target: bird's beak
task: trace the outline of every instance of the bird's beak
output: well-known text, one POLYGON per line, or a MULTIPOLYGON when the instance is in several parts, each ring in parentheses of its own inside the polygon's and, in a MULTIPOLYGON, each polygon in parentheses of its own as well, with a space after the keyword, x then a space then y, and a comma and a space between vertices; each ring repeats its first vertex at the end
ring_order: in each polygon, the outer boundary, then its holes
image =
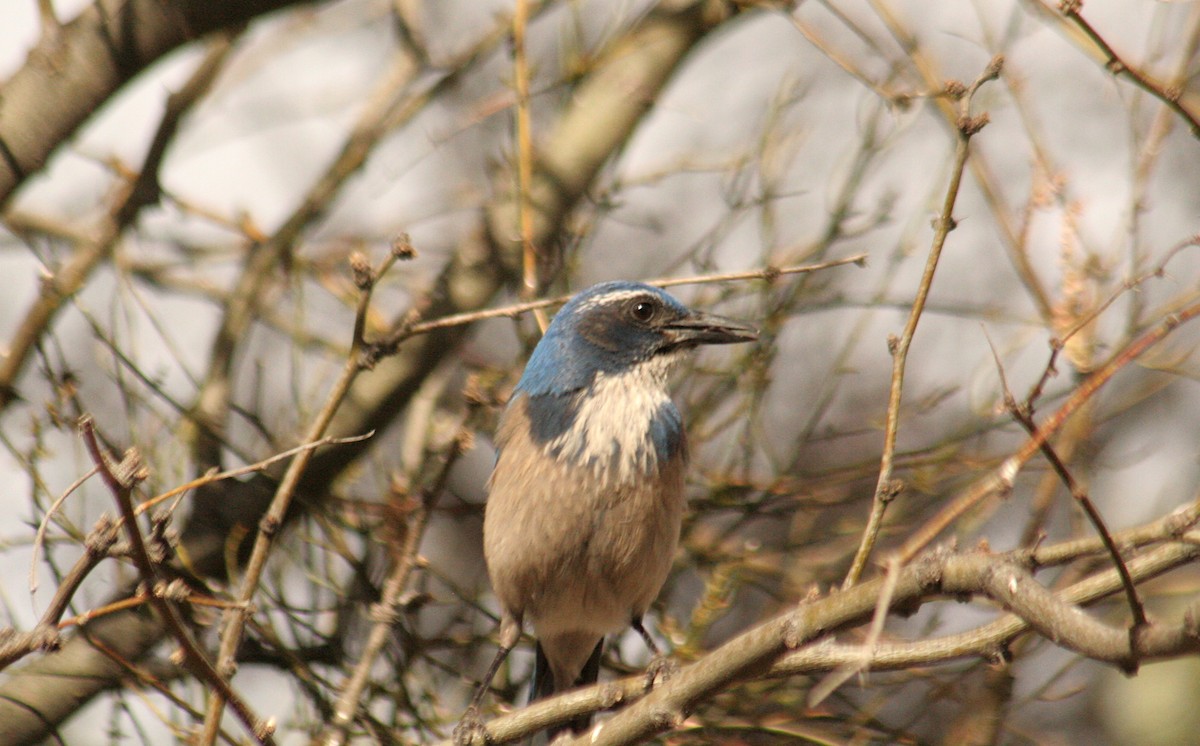
POLYGON ((739 322, 719 316, 693 310, 689 315, 665 325, 664 331, 669 335, 673 346, 693 346, 705 344, 725 344, 757 340, 758 336, 757 330, 739 322))

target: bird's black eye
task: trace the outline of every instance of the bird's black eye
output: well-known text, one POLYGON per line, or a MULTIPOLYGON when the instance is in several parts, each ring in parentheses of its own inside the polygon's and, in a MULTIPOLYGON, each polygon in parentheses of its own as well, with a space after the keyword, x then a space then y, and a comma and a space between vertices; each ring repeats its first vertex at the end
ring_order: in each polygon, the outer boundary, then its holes
POLYGON ((641 299, 631 303, 629 307, 629 312, 633 319, 641 323, 649 322, 654 316, 657 309, 657 305, 654 301, 647 299, 641 299))

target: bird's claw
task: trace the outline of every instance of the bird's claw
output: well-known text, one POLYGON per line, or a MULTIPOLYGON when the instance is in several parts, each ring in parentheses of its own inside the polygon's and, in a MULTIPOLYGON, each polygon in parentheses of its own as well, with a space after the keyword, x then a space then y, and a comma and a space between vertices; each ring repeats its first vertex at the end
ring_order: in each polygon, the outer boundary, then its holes
POLYGON ((477 746, 490 743, 487 731, 480 713, 476 706, 470 705, 454 729, 452 735, 455 746, 477 746))
POLYGON ((645 671, 645 687, 648 691, 655 686, 668 680, 678 672, 679 667, 676 662, 664 655, 658 654, 652 658, 645 671))

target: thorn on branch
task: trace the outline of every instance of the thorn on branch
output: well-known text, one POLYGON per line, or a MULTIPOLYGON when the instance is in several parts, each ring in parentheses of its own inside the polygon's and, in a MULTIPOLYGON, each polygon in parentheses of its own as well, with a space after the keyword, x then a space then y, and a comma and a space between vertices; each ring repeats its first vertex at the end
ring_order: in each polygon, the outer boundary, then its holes
MULTIPOLYGON (((797 611, 789 615, 789 620, 784 630, 783 643, 787 649, 794 650, 807 642, 813 635, 813 631, 808 628, 808 624, 803 615, 803 607, 819 600, 822 596, 819 585, 813 584, 805 596, 800 600, 797 611)), ((837 591, 836 586, 831 589, 831 595, 837 591)))
POLYGON ((1013 457, 1009 457, 996 472, 997 485, 996 492, 997 496, 1002 499, 1006 499, 1010 496, 1015 483, 1015 478, 1021 466, 1021 462, 1013 457))
MULTIPOLYGON (((224 680, 228 681, 234 676, 238 669, 238 665, 236 661, 228 661, 223 663, 219 663, 216 667, 217 672, 222 676, 224 680)), ((174 652, 172 655, 172 659, 174 659, 174 652)))
POLYGON ((147 550, 151 555, 151 559, 157 564, 166 563, 174 554, 174 549, 179 540, 178 534, 170 525, 170 514, 166 511, 155 511, 151 518, 151 530, 147 540, 147 550))
POLYGON ((79 419, 78 426, 96 465, 110 486, 126 492, 131 491, 138 483, 148 478, 149 472, 142 463, 140 455, 136 448, 129 448, 118 463, 114 463, 111 454, 100 443, 96 434, 94 419, 89 415, 85 415, 79 419))
POLYGON ((1029 547, 1029 568, 1031 571, 1042 566, 1037 557, 1037 551, 1044 543, 1048 536, 1046 531, 1043 529, 1038 531, 1029 547))
POLYGON ((919 586, 927 590, 939 589, 942 583, 945 559, 957 550, 952 544, 944 546, 939 547, 928 553, 913 566, 917 572, 919 586))
POLYGON ((664 707, 660 707, 654 709, 647 713, 648 721, 655 732, 664 732, 678 728, 686 719, 682 712, 664 707))

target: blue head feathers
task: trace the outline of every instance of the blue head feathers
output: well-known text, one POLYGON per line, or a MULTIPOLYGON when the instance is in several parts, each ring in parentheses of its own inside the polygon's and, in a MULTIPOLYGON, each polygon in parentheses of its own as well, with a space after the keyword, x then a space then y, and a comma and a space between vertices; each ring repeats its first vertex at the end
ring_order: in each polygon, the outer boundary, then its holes
POLYGON ((647 323, 637 321, 632 314, 638 301, 661 308, 660 314, 681 317, 688 313, 688 309, 663 291, 641 283, 614 281, 594 285, 575 295, 554 317, 545 334, 531 355, 517 389, 533 396, 568 393, 587 387, 598 371, 611 373, 649 357, 659 333, 647 323))
POLYGON ((562 394, 588 387, 597 373, 614 374, 656 357, 699 345, 743 341, 756 338, 753 330, 736 322, 691 310, 662 290, 639 282, 611 281, 594 285, 578 293, 558 312, 530 358, 517 389, 531 395, 562 394))
POLYGON ((754 330, 735 322, 690 309, 660 289, 636 282, 615 281, 597 284, 577 294, 558 312, 531 356, 513 397, 527 394, 531 433, 538 442, 551 443, 554 452, 594 462, 612 457, 632 457, 644 463, 667 458, 676 450, 682 438, 682 421, 666 390, 666 374, 682 351, 704 344, 719 344, 755 339, 754 330), (607 444, 596 442, 600 432, 620 434, 610 454, 607 444), (636 441, 638 448, 620 448, 620 440, 636 441))

